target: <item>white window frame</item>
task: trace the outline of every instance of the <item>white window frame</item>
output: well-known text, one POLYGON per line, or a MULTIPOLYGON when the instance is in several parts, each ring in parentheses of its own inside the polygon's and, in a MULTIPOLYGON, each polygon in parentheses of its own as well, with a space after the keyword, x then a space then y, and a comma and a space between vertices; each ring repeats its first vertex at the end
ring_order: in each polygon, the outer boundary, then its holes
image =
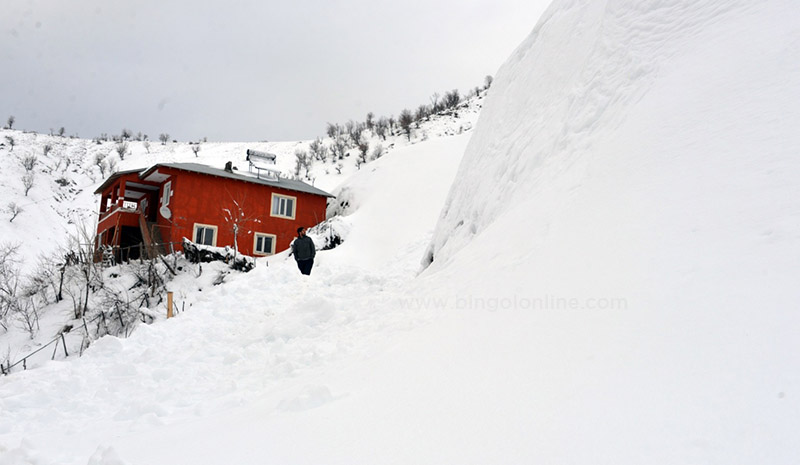
POLYGON ((193 242, 197 243, 197 233, 199 228, 205 228, 213 230, 213 237, 211 246, 215 247, 217 246, 218 228, 217 226, 213 225, 198 223, 194 223, 193 230, 192 238, 193 242))
POLYGON ((253 250, 253 254, 263 256, 272 255, 275 253, 276 247, 277 235, 259 232, 255 232, 254 235, 253 250), (270 238, 272 247, 270 251, 266 252, 258 251, 256 246, 258 241, 259 236, 266 238, 270 238))
POLYGON ((172 194, 171 189, 171 181, 167 181, 163 186, 162 190, 161 201, 162 207, 166 207, 168 206, 170 202, 170 198, 172 194))
POLYGON ((270 209, 270 216, 275 217, 294 220, 296 218, 297 202, 297 197, 274 193, 272 193, 270 209), (275 212, 276 201, 279 202, 285 199, 292 200, 292 214, 293 215, 289 216, 275 212))

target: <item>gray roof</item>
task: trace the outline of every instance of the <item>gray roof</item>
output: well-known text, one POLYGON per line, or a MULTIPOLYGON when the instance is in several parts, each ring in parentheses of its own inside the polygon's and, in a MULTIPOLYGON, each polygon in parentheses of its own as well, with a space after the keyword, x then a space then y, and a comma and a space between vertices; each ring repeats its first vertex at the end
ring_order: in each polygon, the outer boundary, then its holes
POLYGON ((298 180, 281 178, 274 180, 259 178, 254 175, 249 174, 239 174, 237 171, 231 172, 201 164, 193 163, 160 163, 152 167, 142 174, 142 178, 146 177, 148 174, 159 166, 167 167, 187 171, 194 172, 248 182, 281 188, 289 190, 308 193, 328 197, 336 197, 331 194, 298 180))
POLYGON ((140 173, 144 171, 144 169, 140 168, 138 169, 134 169, 116 172, 110 175, 94 192, 94 194, 101 194, 103 190, 115 180, 123 175, 135 173, 140 173))

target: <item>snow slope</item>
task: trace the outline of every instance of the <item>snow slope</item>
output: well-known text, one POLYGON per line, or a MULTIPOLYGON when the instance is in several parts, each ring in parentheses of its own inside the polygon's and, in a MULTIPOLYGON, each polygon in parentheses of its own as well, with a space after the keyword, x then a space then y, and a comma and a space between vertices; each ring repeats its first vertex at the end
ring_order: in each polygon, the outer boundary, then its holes
POLYGON ((284 253, 262 259, 250 274, 230 274, 225 284, 196 292, 196 282, 190 274, 170 283, 178 298, 192 303, 178 318, 142 326, 127 340, 105 337, 94 344, 82 358, 69 362, 51 362, 44 367, 0 378, 0 464, 37 463, 55 464, 174 463, 270 463, 269 453, 253 453, 256 443, 236 452, 219 441, 250 438, 269 448, 279 439, 248 436, 260 430, 250 424, 230 425, 240 415, 290 420, 294 414, 335 402, 348 395, 317 375, 332 374, 370 358, 370 353, 400 334, 429 320, 431 316, 416 308, 398 308, 397 298, 418 270, 418 263, 469 136, 465 134, 400 149, 369 165, 379 183, 367 181, 366 171, 351 182, 368 195, 354 214, 377 212, 353 220, 356 227, 375 232, 400 224, 409 238, 360 238, 360 230, 337 249, 319 252, 310 278, 301 277, 293 261, 284 253), (373 263, 355 261, 379 240, 386 257, 373 263), (396 195, 411 176, 432 186, 415 194, 396 195), (379 212, 385 208, 395 212, 389 224, 379 212), (391 257, 390 271, 383 269, 391 257))
POLYGON ((451 163, 460 159, 466 135, 407 150, 409 164, 380 159, 372 179, 365 169, 346 186, 359 208, 350 214, 351 234, 342 247, 321 253, 312 278, 302 281, 284 255, 207 292, 182 317, 150 326, 125 340, 106 339, 76 363, 58 363, 0 380, 0 463, 74 464, 453 463, 797 463, 800 453, 800 378, 797 363, 800 231, 797 113, 799 40, 790 2, 557 0, 498 74, 457 173, 451 163), (384 248, 379 233, 400 224, 403 234, 387 234, 384 248), (428 266, 414 279, 422 256, 428 266), (444 203, 438 225, 432 221, 444 203))

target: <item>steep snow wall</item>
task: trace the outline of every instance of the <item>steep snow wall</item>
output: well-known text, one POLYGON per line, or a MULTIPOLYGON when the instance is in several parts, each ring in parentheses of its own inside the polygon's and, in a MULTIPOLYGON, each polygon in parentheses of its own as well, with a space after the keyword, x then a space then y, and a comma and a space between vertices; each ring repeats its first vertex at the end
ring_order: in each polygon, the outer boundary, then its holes
MULTIPOLYGON (((800 32, 793 2, 567 0, 554 2, 531 34, 498 72, 429 246, 423 280, 457 311, 406 366, 429 366, 440 359, 439 377, 458 389, 459 402, 451 412, 471 411, 482 425, 503 425, 478 431, 463 444, 498 445, 518 434, 520 439, 502 449, 520 454, 508 463, 795 463, 800 455, 800 382, 796 357, 800 327, 800 181, 800 32), (509 406, 501 415, 474 412, 473 405, 509 406)), ((447 389, 439 389, 426 396, 432 406, 447 389)))
POLYGON ((499 71, 441 215, 424 264, 437 271, 446 267, 462 248, 475 241, 493 242, 491 254, 510 253, 515 259, 530 260, 533 272, 547 266, 547 275, 577 283, 576 269, 593 268, 584 276, 592 280, 633 275, 652 268, 654 256, 666 251, 667 259, 717 251, 725 261, 747 249, 746 233, 796 239, 797 208, 789 209, 784 196, 798 193, 790 179, 797 173, 798 115, 792 103, 798 95, 798 34, 790 15, 791 1, 647 1, 555 1, 532 32, 499 71))

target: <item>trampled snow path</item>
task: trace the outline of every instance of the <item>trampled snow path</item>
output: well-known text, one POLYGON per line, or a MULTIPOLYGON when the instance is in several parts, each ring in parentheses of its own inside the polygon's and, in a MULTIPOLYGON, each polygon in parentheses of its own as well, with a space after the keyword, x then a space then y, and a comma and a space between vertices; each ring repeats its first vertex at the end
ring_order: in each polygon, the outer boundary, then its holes
MULTIPOLYGON (((361 205, 352 220, 356 226, 352 238, 336 249, 319 253, 312 276, 303 278, 285 253, 260 261, 252 273, 229 275, 225 284, 197 294, 188 275, 172 283, 177 299, 191 295, 192 306, 177 318, 138 329, 129 339, 101 338, 81 359, 47 364, 41 368, 0 378, 0 463, 86 464, 92 454, 96 463, 123 463, 130 456, 105 447, 116 443, 141 445, 125 438, 147 430, 178 431, 186 424, 262 404, 258 411, 277 413, 304 410, 333 400, 340 394, 323 385, 306 387, 304 377, 335 372, 337 364, 369 359, 371 352, 385 346, 395 332, 417 326, 431 317, 431 312, 404 305, 404 299, 412 292, 409 283, 416 272, 440 206, 469 136, 462 135, 405 148, 369 166, 370 171, 357 174, 350 183, 361 205), (380 248, 389 252, 376 258, 363 259, 364 253, 380 248), (416 187, 403 195, 397 195, 413 177, 416 187)), ((154 456, 164 460, 130 463, 171 463, 168 450, 157 450, 154 456)))

